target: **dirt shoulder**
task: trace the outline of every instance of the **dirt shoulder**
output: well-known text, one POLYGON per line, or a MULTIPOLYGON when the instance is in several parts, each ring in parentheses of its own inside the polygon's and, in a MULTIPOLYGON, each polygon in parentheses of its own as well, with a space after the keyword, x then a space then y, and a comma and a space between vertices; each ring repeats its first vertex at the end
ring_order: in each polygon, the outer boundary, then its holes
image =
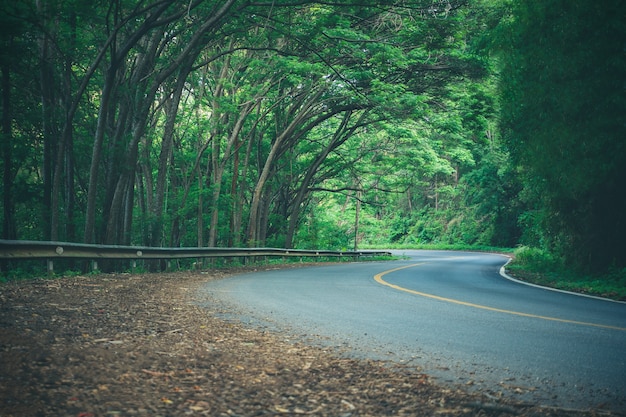
POLYGON ((345 358, 328 351, 287 340, 280 335, 252 329, 220 319, 220 303, 197 289, 206 281, 225 277, 229 271, 211 272, 182 272, 159 274, 107 274, 6 283, 0 286, 0 416, 204 416, 310 415, 327 416, 437 415, 442 416, 578 416, 613 415, 609 412, 565 410, 512 402, 506 398, 467 393, 462 390, 437 385, 416 367, 390 366, 386 363, 345 358))

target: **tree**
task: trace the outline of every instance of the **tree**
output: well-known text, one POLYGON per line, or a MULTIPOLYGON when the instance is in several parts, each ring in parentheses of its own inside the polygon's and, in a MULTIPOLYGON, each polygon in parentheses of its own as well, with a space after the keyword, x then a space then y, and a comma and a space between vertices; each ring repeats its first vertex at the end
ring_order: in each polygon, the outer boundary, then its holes
MULTIPOLYGON (((345 247, 347 235, 360 239, 372 218, 381 222, 401 211, 415 227, 417 213, 435 212, 442 217, 459 218, 463 207, 464 178, 477 169, 486 153, 482 137, 489 108, 471 102, 487 103, 477 86, 488 71, 469 45, 470 32, 479 26, 476 10, 464 1, 350 1, 337 3, 221 0, 118 1, 93 5, 70 0, 64 2, 36 1, 3 2, 3 44, 25 52, 18 60, 3 59, 3 203, 3 222, 8 233, 14 217, 16 237, 78 239, 76 230, 83 224, 82 241, 112 244, 183 245, 283 244, 293 246, 304 245, 299 230, 313 217, 323 224, 317 205, 340 200, 338 213, 350 217, 354 201, 360 206, 358 232, 324 234, 345 247)), ((358 227, 353 216, 343 224, 358 227)))
POLYGON ((504 137, 514 163, 522 176, 525 197, 532 208, 530 226, 539 240, 527 243, 542 245, 582 271, 603 271, 613 264, 622 267, 626 265, 623 236, 626 232, 626 196, 622 189, 626 174, 626 126, 623 122, 626 104, 623 88, 626 61, 623 40, 626 36, 626 27, 623 21, 626 5, 620 1, 579 1, 551 0, 547 1, 529 1, 513 4, 507 35, 503 41, 501 58, 503 65, 501 77, 504 137))
POLYGON ((13 184, 15 177, 15 171, 13 167, 13 136, 11 123, 13 117, 12 88, 12 77, 15 77, 11 63, 11 58, 16 52, 17 47, 16 40, 24 29, 20 22, 5 13, 0 19, 0 24, 2 32, 2 40, 0 58, 0 63, 2 94, 1 101, 2 115, 0 135, 2 145, 3 175, 2 189, 3 199, 3 215, 2 238, 7 239, 16 239, 17 233, 15 225, 15 206, 13 184))

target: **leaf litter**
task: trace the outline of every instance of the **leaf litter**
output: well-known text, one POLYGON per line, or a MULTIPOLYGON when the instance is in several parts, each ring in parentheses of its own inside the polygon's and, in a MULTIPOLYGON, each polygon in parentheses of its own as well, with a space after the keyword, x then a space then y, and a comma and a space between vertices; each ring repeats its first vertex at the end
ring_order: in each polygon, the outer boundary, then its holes
POLYGON ((618 415, 607 410, 567 410, 524 403, 437 384, 417 367, 344 357, 338 352, 288 340, 276 333, 255 329, 219 317, 220 304, 198 289, 205 281, 223 278, 239 271, 181 272, 154 274, 106 274, 4 283, 0 290, 0 417, 35 416, 332 416, 346 417, 359 416, 583 416, 618 415))

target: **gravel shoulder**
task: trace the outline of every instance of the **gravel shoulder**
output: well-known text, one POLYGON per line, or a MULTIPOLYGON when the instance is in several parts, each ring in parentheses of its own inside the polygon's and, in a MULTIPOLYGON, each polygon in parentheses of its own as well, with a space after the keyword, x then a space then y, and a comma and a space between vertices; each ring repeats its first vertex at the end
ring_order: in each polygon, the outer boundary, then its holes
POLYGON ((565 410, 515 402, 504 397, 470 392, 462 388, 438 385, 418 368, 394 363, 346 358, 336 352, 290 340, 280 334, 247 327, 235 321, 221 319, 226 314, 220 302, 199 289, 203 283, 244 270, 231 270, 150 274, 105 274, 12 282, 0 284, 0 417, 23 416, 266 416, 384 416, 580 416, 619 415, 606 410, 565 410))

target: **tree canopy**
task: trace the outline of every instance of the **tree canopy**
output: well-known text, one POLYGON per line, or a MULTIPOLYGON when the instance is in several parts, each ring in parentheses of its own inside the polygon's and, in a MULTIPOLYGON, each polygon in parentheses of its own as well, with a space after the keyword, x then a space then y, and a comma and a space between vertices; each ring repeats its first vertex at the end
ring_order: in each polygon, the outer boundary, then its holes
POLYGON ((503 0, 338 1, 160 0, 117 0, 109 2, 2 0, 0 14, 2 90, 3 238, 10 239, 53 240, 148 246, 265 246, 340 248, 369 244, 405 244, 438 242, 509 246, 528 244, 541 246, 596 270, 625 263, 620 237, 624 233, 625 194, 620 188, 624 173, 624 8, 618 0, 605 2, 552 0, 516 3, 503 0))

